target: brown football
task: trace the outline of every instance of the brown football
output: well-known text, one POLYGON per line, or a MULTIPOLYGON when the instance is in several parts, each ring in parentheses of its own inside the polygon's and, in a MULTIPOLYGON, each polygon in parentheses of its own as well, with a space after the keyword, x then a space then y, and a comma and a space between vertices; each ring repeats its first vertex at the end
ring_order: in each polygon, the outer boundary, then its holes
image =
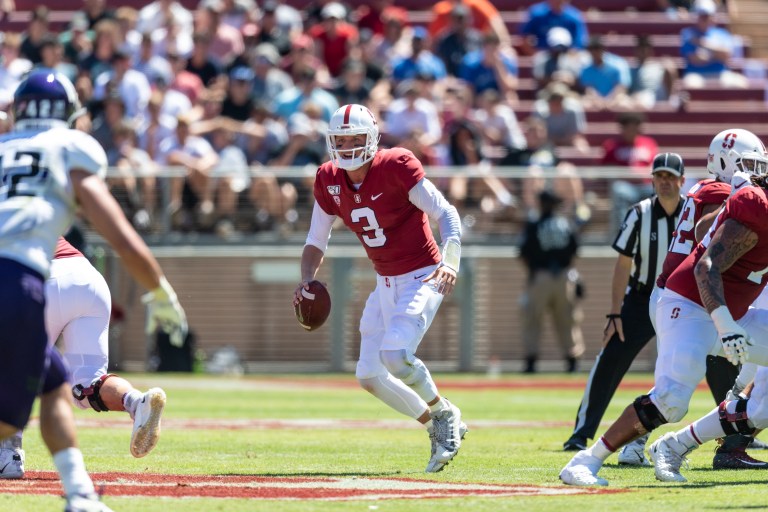
POLYGON ((295 314, 298 321, 301 326, 308 331, 312 331, 322 326, 329 316, 331 309, 331 301, 329 293, 326 287, 320 281, 314 280, 309 283, 309 290, 302 289, 303 300, 299 304, 294 306, 295 314))

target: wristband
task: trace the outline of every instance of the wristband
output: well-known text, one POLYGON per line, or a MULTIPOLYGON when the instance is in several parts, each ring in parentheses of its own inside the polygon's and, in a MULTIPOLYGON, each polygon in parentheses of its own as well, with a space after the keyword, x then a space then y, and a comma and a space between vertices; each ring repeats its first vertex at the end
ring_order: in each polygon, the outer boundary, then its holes
POLYGON ((608 319, 612 319, 621 318, 621 315, 619 314, 609 313, 611 314, 607 314, 606 317, 608 319))
POLYGON ((721 305, 712 311, 710 315, 716 328, 718 333, 722 333, 731 331, 735 322, 727 306, 721 305))
POLYGON ((458 273, 460 264, 461 248, 460 244, 456 240, 450 239, 444 244, 442 258, 442 265, 447 267, 458 273))

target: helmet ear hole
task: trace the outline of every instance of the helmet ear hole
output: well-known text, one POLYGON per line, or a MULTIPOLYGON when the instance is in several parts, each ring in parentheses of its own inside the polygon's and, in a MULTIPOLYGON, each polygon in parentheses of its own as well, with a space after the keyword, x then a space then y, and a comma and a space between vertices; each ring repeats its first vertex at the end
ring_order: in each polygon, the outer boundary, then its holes
POLYGON ((721 170, 725 170, 726 168, 726 163, 725 161, 721 156, 720 160, 720 164, 721 170))

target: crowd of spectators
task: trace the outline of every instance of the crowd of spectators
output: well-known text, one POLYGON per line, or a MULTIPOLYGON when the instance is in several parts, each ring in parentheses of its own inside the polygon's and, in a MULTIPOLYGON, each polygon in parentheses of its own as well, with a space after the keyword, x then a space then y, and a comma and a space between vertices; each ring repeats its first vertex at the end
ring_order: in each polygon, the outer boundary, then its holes
MULTIPOLYGON (((108 7, 106 0, 85 0, 64 31, 51 32, 48 7, 36 8, 24 33, 3 33, 0 75, 0 104, 9 105, 15 85, 32 66, 51 66, 72 79, 90 114, 78 122, 106 148, 110 164, 120 171, 109 184, 138 229, 157 230, 161 218, 170 218, 173 231, 208 230, 227 236, 242 230, 290 229, 311 202, 311 178, 273 176, 274 166, 317 166, 326 159, 325 130, 332 111, 349 102, 366 104, 381 121, 382 146, 405 146, 429 166, 471 165, 486 170, 499 165, 528 167, 533 179, 513 182, 483 171, 481 179, 452 178, 436 180, 458 208, 476 208, 490 214, 515 208, 536 212, 538 192, 547 187, 557 192, 566 207, 581 223, 589 219, 582 186, 572 165, 558 159, 558 147, 589 153, 585 110, 604 109, 622 112, 620 136, 604 142, 602 163, 646 169, 657 143, 641 133, 642 113, 659 101, 680 100, 680 82, 690 89, 715 78, 732 87, 745 82, 727 63, 736 46, 728 31, 712 22, 717 5, 711 0, 698 0, 690 6, 692 23, 680 36, 684 70, 654 56, 650 39, 639 36, 634 60, 615 55, 600 36, 590 34, 582 13, 566 0, 545 0, 528 8, 524 23, 512 35, 491 0, 441 0, 434 5, 430 22, 420 26, 409 22, 409 12, 394 0, 374 0, 354 9, 336 1, 311 0, 301 12, 279 0, 202 0, 193 11, 172 0, 156 0, 140 9, 108 7), (539 96, 530 117, 518 116, 519 55, 531 57, 539 96), (162 165, 184 169, 169 178, 156 176, 162 165), (543 179, 545 169, 557 170, 555 179, 543 179)), ((687 8, 666 0, 659 7, 672 10, 687 8)))

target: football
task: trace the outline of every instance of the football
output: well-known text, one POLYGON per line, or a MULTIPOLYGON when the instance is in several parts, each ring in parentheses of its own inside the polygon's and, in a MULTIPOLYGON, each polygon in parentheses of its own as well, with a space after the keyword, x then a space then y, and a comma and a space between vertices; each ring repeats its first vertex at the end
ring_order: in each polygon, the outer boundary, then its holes
POLYGON ((294 306, 295 314, 298 321, 301 326, 308 331, 312 331, 322 326, 329 316, 331 308, 331 301, 329 293, 326 287, 320 281, 314 280, 309 283, 309 290, 302 289, 303 300, 299 304, 294 306))

